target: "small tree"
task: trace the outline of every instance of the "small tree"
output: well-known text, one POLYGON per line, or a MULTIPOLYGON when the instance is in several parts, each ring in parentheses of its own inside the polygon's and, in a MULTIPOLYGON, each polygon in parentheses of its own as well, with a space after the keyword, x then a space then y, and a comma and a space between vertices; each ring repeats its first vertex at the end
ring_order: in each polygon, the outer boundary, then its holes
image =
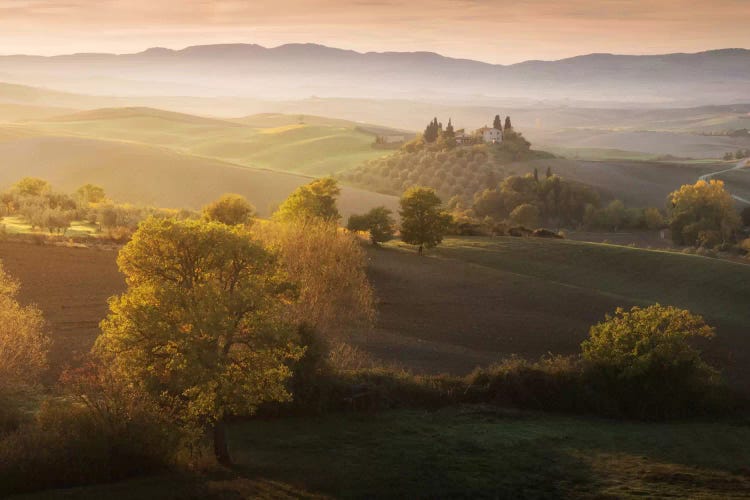
POLYGON ((203 208, 203 215, 207 220, 219 222, 229 225, 247 224, 251 223, 255 213, 255 207, 243 196, 236 194, 224 194, 218 199, 203 208))
POLYGON ((0 264, 0 392, 12 390, 22 386, 32 385, 38 382, 42 374, 47 367, 47 353, 50 341, 43 332, 44 324, 42 313, 35 306, 21 306, 17 300, 19 286, 18 282, 11 278, 0 264))
POLYGON ((500 130, 503 130, 502 121, 502 120, 499 115, 495 115, 493 122, 493 128, 500 130))
POLYGON ((50 190, 50 184, 46 181, 42 179, 31 177, 25 177, 18 182, 14 187, 15 191, 22 196, 40 196, 50 190))
POLYGON ((441 242, 451 222, 451 216, 442 210, 442 202, 433 189, 422 187, 412 187, 404 193, 400 201, 401 231, 401 238, 405 243, 418 246, 418 254, 422 255, 424 247, 433 248, 441 242))
POLYGON ((540 211, 538 207, 531 204, 526 203, 517 206, 511 213, 510 216, 511 220, 516 224, 529 228, 536 228, 539 226, 540 216, 540 211))
POLYGON ((365 214, 350 216, 347 226, 350 231, 368 231, 373 245, 391 240, 393 238, 395 230, 395 221, 392 215, 392 211, 383 206, 374 208, 365 214))
POLYGON ((507 131, 511 131, 513 127, 512 128, 511 120, 509 116, 506 116, 505 121, 504 129, 507 131))
POLYGON ((338 221, 341 217, 336 206, 336 200, 340 193, 340 187, 335 179, 329 177, 318 179, 296 189, 282 204, 274 215, 277 220, 285 221, 319 219, 325 221, 338 221))
POLYGON ((643 215, 645 224, 648 229, 660 229, 664 224, 664 218, 661 212, 657 208, 649 207, 644 210, 643 215))
POLYGON ((104 202, 106 199, 106 195, 104 189, 99 186, 91 184, 85 184, 76 190, 75 197, 82 203, 87 204, 95 204, 104 202))
POLYGON ((280 320, 279 310, 291 299, 289 284, 281 273, 276 257, 254 242, 245 227, 198 220, 157 219, 152 217, 142 222, 132 239, 120 252, 117 262, 129 288, 124 294, 110 300, 110 314, 101 324, 102 334, 95 344, 95 351, 121 378, 154 397, 163 408, 189 429, 211 429, 215 455, 221 463, 230 463, 225 433, 225 419, 232 414, 252 414, 261 402, 289 400, 285 384, 290 374, 287 361, 300 357, 299 349, 292 347, 289 325, 280 320))

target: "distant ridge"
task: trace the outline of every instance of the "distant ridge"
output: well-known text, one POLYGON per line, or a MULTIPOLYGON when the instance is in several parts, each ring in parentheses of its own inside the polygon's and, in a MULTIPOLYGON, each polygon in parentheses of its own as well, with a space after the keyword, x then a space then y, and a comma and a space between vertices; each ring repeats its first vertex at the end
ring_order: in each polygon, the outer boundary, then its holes
POLYGON ((177 50, 159 47, 132 54, 85 53, 55 56, 0 56, 0 74, 18 75, 19 84, 50 85, 69 91, 114 95, 237 96, 265 99, 298 99, 312 96, 331 97, 463 100, 514 98, 562 100, 566 99, 637 102, 684 102, 692 105, 731 103, 747 99, 750 94, 750 49, 736 48, 656 55, 621 55, 594 53, 553 61, 529 61, 508 65, 492 64, 475 60, 451 58, 432 52, 359 52, 310 43, 297 43, 268 48, 255 44, 196 45, 177 50))

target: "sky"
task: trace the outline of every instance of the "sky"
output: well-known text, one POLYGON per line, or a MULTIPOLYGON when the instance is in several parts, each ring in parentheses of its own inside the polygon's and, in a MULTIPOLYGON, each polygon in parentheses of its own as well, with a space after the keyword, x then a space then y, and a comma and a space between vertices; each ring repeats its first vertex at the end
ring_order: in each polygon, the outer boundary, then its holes
POLYGON ((645 54, 699 51, 720 48, 750 48, 750 0, 304 0, 0 0, 0 53, 50 55, 80 52, 137 52, 156 46, 178 49, 192 45, 219 43, 255 43, 266 46, 308 42, 361 51, 433 51, 449 56, 505 64, 534 59, 550 60, 595 52, 645 54))

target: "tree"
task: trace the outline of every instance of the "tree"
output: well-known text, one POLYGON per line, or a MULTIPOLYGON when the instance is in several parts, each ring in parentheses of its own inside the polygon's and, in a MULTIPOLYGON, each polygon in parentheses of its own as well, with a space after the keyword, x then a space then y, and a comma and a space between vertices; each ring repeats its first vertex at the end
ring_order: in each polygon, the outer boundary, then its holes
POLYGON ((625 223, 627 215, 627 211, 625 205, 621 200, 614 200, 607 205, 607 206, 604 210, 604 222, 608 229, 617 232, 625 223))
POLYGON ((513 127, 512 128, 511 120, 509 116, 506 116, 505 121, 504 129, 507 131, 511 131, 513 127))
POLYGON ((534 205, 526 203, 518 206, 511 212, 510 217, 514 223, 528 228, 536 228, 539 226, 540 212, 539 208, 534 205))
POLYGON ((418 246, 418 254, 422 255, 424 247, 433 248, 441 242, 451 222, 451 216, 442 210, 442 202, 433 189, 422 187, 412 187, 404 193, 400 201, 401 231, 401 238, 405 243, 418 246))
POLYGON ((442 126, 438 122, 436 116, 428 125, 425 130, 423 136, 424 141, 428 143, 432 143, 436 141, 439 137, 442 126))
POLYGON ((644 209, 643 214, 645 224, 648 229, 660 229, 664 224, 664 218, 662 214, 658 209, 653 207, 648 208, 644 209))
POLYGON ((341 217, 336 206, 336 200, 340 193, 340 187, 335 179, 329 177, 314 180, 310 183, 296 189, 282 204, 274 215, 277 220, 301 220, 320 219, 326 221, 338 221, 341 217))
POLYGON ((493 122, 493 128, 497 129, 503 131, 502 120, 499 115, 495 115, 493 122))
POLYGON ((701 180, 693 185, 684 185, 669 195, 671 220, 670 227, 673 240, 677 245, 698 245, 710 247, 729 240, 740 226, 741 222, 732 197, 724 188, 724 183, 719 180, 712 180, 708 182, 701 180))
POLYGON ((391 240, 394 235, 395 220, 392 215, 392 211, 382 206, 374 208, 365 214, 350 216, 347 227, 351 231, 368 231, 373 245, 391 240))
POLYGON ((106 200, 105 190, 99 186, 91 184, 85 184, 77 189, 75 194, 77 199, 82 203, 87 204, 85 205, 100 203, 106 200))
POLYGON ((218 199, 203 208, 203 215, 207 220, 219 222, 229 225, 247 224, 250 223, 255 215, 255 207, 243 196, 236 194, 224 194, 218 199))
POLYGON ((95 345, 95 353, 122 378, 155 398, 162 408, 189 429, 212 429, 215 456, 222 464, 230 463, 224 423, 227 416, 252 414, 261 402, 289 400, 285 384, 290 374, 288 362, 301 356, 298 348, 293 347, 290 325, 281 320, 280 310, 293 296, 291 287, 281 271, 278 258, 254 241, 245 227, 200 220, 181 221, 151 217, 145 220, 118 256, 118 265, 129 287, 125 293, 110 300, 110 312, 101 325, 102 333, 95 345))
POLYGON ((366 275, 367 257, 356 237, 337 228, 335 223, 320 220, 304 221, 293 220, 288 222, 273 221, 252 227, 252 232, 268 248, 278 249, 281 267, 298 292, 296 300, 285 305, 282 311, 283 317, 295 319, 297 328, 303 323, 326 337, 334 337, 350 331, 353 326, 369 326, 374 316, 374 296, 366 275))
POLYGON ((539 177, 538 170, 535 166, 533 173, 533 175, 535 182, 539 182, 539 177))
POLYGON ((50 184, 46 181, 42 179, 31 177, 25 177, 18 182, 14 187, 18 194, 25 196, 40 196, 50 190, 50 184))
POLYGON ((33 306, 21 306, 17 300, 19 283, 10 277, 0 264, 0 392, 10 391, 20 387, 32 385, 38 382, 40 377, 47 367, 47 353, 50 342, 44 332, 44 321, 41 311, 33 306))
POLYGON ((451 118, 449 118, 448 124, 443 135, 449 138, 455 137, 455 133, 454 128, 452 124, 451 118))
POLYGON ((634 307, 629 311, 618 308, 613 316, 607 315, 604 321, 591 327, 588 339, 581 344, 583 360, 594 370, 598 371, 600 383, 610 383, 612 392, 623 391, 629 406, 640 407, 642 415, 663 416, 669 413, 669 404, 678 407, 689 407, 705 396, 707 387, 717 383, 718 373, 701 359, 700 352, 691 345, 692 340, 698 338, 711 339, 714 335, 714 329, 706 324, 703 318, 686 310, 655 304, 646 308, 634 307))
POLYGON ((546 178, 551 178, 553 174, 552 175, 551 167, 548 166, 546 172, 546 178))

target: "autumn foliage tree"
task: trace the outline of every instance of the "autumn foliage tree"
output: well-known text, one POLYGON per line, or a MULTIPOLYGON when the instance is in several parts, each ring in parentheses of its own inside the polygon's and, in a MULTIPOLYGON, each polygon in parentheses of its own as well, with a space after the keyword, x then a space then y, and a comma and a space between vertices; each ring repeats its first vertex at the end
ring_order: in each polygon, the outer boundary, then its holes
POLYGON ((684 185, 669 195, 669 208, 671 220, 670 227, 673 241, 679 245, 692 245, 712 247, 730 240, 741 224, 740 218, 731 195, 725 190, 723 181, 713 179, 708 182, 701 180, 693 185, 684 185))
POLYGON ((338 221, 341 217, 336 205, 336 201, 340 193, 340 188, 336 180, 330 177, 318 179, 296 189, 282 204, 274 215, 275 219, 283 221, 320 219, 326 221, 338 221))
POLYGON ((418 254, 423 254, 423 248, 433 248, 442 242, 443 237, 446 233, 451 222, 451 216, 442 209, 442 202, 433 189, 417 186, 406 191, 400 201, 401 231, 401 239, 406 243, 418 246, 418 254))
POLYGON ((0 393, 10 391, 37 383, 47 366, 47 353, 49 345, 49 339, 44 333, 44 322, 42 314, 35 306, 21 306, 17 299, 19 283, 9 276, 0 264, 0 393))
POLYGON ((289 398, 285 383, 290 374, 288 362, 299 357, 300 351, 292 343, 293 327, 283 320, 279 310, 294 297, 293 288, 282 271, 277 257, 253 240, 245 227, 198 220, 152 219, 144 221, 118 256, 118 266, 125 276, 128 288, 125 293, 110 300, 110 313, 101 325, 102 333, 95 344, 95 353, 122 378, 155 398, 161 407, 187 428, 211 430, 216 458, 222 463, 230 462, 225 433, 225 419, 232 415, 253 413, 258 405, 267 401, 281 401, 289 398))
POLYGON ((255 215, 255 207, 243 196, 236 194, 225 194, 216 200, 203 208, 203 215, 207 220, 220 222, 228 225, 249 224, 255 215))

